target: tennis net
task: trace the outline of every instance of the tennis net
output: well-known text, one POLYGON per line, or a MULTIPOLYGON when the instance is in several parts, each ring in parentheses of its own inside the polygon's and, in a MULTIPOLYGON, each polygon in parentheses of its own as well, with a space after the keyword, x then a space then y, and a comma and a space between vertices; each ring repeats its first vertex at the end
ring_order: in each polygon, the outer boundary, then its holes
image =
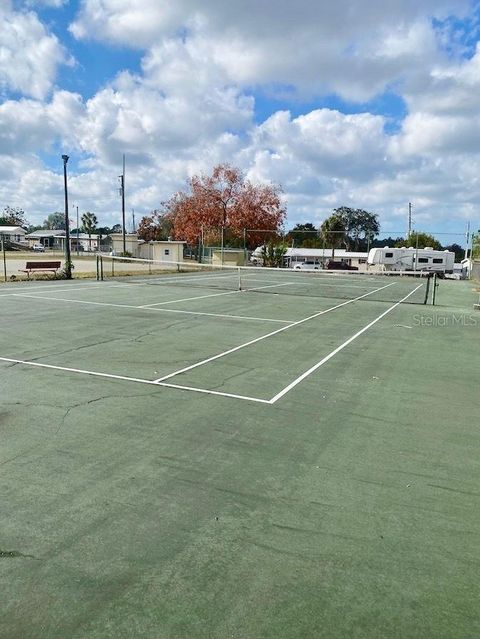
POLYGON ((148 259, 99 256, 97 278, 101 280, 112 279, 145 285, 149 284, 170 286, 228 290, 232 291, 313 297, 323 297, 341 299, 356 299, 368 301, 401 302, 419 304, 432 304, 432 293, 434 286, 432 274, 417 272, 378 272, 317 270, 313 271, 247 266, 213 265, 194 262, 162 262, 148 259))

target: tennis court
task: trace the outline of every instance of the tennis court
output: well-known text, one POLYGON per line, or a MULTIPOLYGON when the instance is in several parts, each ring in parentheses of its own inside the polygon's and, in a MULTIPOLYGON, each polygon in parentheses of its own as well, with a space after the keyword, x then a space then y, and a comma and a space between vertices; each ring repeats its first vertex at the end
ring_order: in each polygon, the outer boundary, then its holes
POLYGON ((2 448, 0 470, 4 501, 0 539, 3 609, 0 619, 0 636, 25 637, 468 637, 480 634, 477 606, 478 504, 478 439, 479 321, 472 308, 477 295, 471 282, 443 281, 433 288, 430 278, 276 272, 265 269, 203 269, 159 274, 146 263, 131 277, 120 262, 102 266, 103 281, 18 282, 0 287, 1 326, 0 351, 2 448))

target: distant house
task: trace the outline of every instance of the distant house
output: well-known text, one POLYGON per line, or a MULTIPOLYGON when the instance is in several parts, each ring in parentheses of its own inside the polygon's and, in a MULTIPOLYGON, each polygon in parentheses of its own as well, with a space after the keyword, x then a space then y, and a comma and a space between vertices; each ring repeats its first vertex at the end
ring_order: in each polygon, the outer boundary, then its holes
POLYGON ((40 244, 47 248, 60 248, 58 245, 57 239, 58 234, 65 233, 64 231, 55 230, 41 229, 42 230, 35 231, 26 235, 26 239, 30 248, 34 246, 40 244))
MULTIPOLYGON (((65 246, 65 230, 57 230, 41 229, 26 235, 26 239, 30 247, 40 244, 47 248, 54 250, 64 250, 65 246)), ((76 251, 78 246, 78 250, 83 251, 89 251, 96 252, 99 248, 99 235, 92 233, 90 239, 87 233, 70 232, 70 243, 72 251, 76 251)))
MULTIPOLYGON (((288 248, 285 257, 288 265, 293 266, 304 261, 318 261, 324 265, 328 260, 332 258, 333 249, 298 248, 288 248)), ((334 259, 345 261, 348 265, 357 267, 361 270, 366 270, 368 253, 366 252, 354 252, 341 249, 335 249, 334 254, 334 259)))
POLYGON ((0 235, 6 240, 13 242, 24 243, 26 236, 26 231, 22 228, 18 226, 0 226, 0 235))

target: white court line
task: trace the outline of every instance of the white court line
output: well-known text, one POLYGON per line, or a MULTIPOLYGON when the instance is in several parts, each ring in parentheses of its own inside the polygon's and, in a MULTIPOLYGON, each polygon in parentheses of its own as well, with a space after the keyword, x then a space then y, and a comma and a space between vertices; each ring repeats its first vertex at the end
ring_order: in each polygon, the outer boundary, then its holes
POLYGON ((423 284, 418 286, 403 298, 385 311, 363 328, 348 339, 326 356, 319 362, 306 371, 273 397, 270 401, 272 405, 301 382, 327 362, 342 350, 393 310, 410 297, 417 290, 423 286, 423 284))
MULTIPOLYGON (((28 287, 28 292, 33 292, 40 291, 38 292, 47 291, 55 291, 62 292, 74 290, 95 289, 101 288, 101 285, 92 285, 86 286, 76 286, 74 285, 63 288, 63 285, 52 286, 42 287, 41 286, 32 288, 28 287)), ((17 295, 23 293, 19 290, 14 292, 4 293, 0 293, 0 297, 17 295)))
MULTIPOLYGON (((338 288, 358 288, 365 289, 365 285, 357 284, 339 284, 335 282, 333 283, 326 283, 323 278, 315 283, 321 285, 325 287, 337 289, 338 288)), ((286 283, 284 279, 284 285, 307 286, 311 286, 313 281, 301 281, 288 280, 286 283)), ((365 281, 366 284, 374 285, 380 283, 379 281, 375 282, 369 282, 365 281)), ((270 280, 262 280, 254 278, 253 277, 251 281, 255 280, 260 282, 265 281, 272 281, 270 280)), ((246 290, 257 290, 258 287, 250 287, 246 290)), ((283 285, 279 283, 277 284, 273 284, 271 287, 283 285)))
POLYGON ((43 291, 50 292, 67 292, 81 290, 96 290, 106 288, 120 288, 130 286, 128 283, 110 284, 106 284, 101 282, 98 284, 92 283, 88 285, 79 285, 73 284, 64 288, 64 285, 60 284, 55 286, 53 285, 44 287, 40 286, 32 288, 28 287, 28 291, 22 292, 20 287, 16 292, 0 293, 0 297, 8 296, 27 295, 28 293, 43 292, 43 291))
MULTIPOLYGON (((179 302, 191 301, 195 300, 228 295, 241 293, 246 291, 238 290, 224 292, 191 297, 180 299, 161 302, 138 306, 137 308, 151 308, 163 305, 171 304, 179 302)), ((279 284, 271 284, 267 286, 257 287, 248 290, 256 290, 261 290, 263 289, 289 285, 289 283, 281 283, 279 284)))
POLYGON ((208 298, 213 297, 229 295, 233 294, 237 294, 241 291, 235 290, 232 291, 210 294, 199 296, 185 298, 149 304, 139 306, 138 308, 150 308, 162 305, 173 304, 173 303, 189 301, 208 298))
POLYGON ((23 294, 18 293, 11 295, 32 299, 37 299, 51 301, 57 301, 69 303, 109 307, 122 308, 180 314, 205 316, 232 319, 237 319, 254 321, 271 322, 287 324, 291 324, 292 320, 284 320, 273 318, 265 318, 248 316, 244 316, 228 314, 222 314, 175 309, 155 308, 123 304, 119 304, 104 302, 59 298, 55 297, 23 294))
MULTIPOLYGON (((183 274, 169 277, 158 274, 153 275, 147 278, 143 277, 132 282, 124 282, 131 286, 139 285, 144 286, 152 283, 153 282, 159 282, 159 284, 168 283, 189 282, 202 280, 231 278, 238 282, 238 277, 231 273, 213 274, 186 276, 183 274)), ((128 278, 131 277, 136 277, 136 275, 131 276, 129 275, 123 275, 114 275, 113 278, 122 277, 128 278)), ((139 275, 143 275, 140 271, 139 275)), ((107 280, 109 276, 106 276, 107 280)))
POLYGON ((81 374, 110 379, 126 381, 156 386, 162 386, 182 390, 227 397, 250 401, 259 403, 270 404, 270 400, 253 397, 221 392, 200 388, 158 382, 146 379, 105 373, 83 369, 67 367, 11 358, 0 357, 0 361, 16 364, 26 365, 34 367, 51 369, 66 372, 81 374))
POLYGON ((173 384, 169 383, 152 382, 160 386, 164 387, 191 391, 221 396, 245 400, 256 402, 258 403, 271 404, 271 400, 264 399, 241 395, 211 390, 173 384))
POLYGON ((154 381, 160 382, 208 363, 230 354, 251 345, 273 336, 293 327, 297 326, 317 317, 361 299, 378 291, 393 285, 396 282, 393 282, 377 289, 329 308, 321 311, 276 330, 235 347, 211 357, 176 371, 160 378, 154 381))
MULTIPOLYGON (((420 285, 406 296, 385 311, 316 364, 304 373, 269 400, 254 397, 235 394, 194 387, 178 385, 159 381, 98 372, 89 370, 66 367, 10 358, 0 357, 0 361, 17 364, 21 364, 30 366, 99 377, 165 387, 231 398, 272 405, 296 386, 307 377, 319 368, 384 317, 412 295, 416 291, 423 285, 420 285)), ((322 312, 328 312, 337 306, 322 312)), ((306 318, 300 322, 305 321, 310 318, 306 318)))

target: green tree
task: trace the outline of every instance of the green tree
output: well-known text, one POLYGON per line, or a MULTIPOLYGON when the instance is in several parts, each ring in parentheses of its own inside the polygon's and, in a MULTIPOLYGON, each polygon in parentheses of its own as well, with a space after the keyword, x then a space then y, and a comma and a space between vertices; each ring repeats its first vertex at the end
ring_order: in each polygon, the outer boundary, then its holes
POLYGON ((323 222, 320 228, 322 238, 327 248, 332 248, 332 260, 334 257, 335 249, 341 247, 345 242, 346 229, 345 227, 344 220, 336 214, 333 214, 323 222))
POLYGON ((287 247, 284 243, 277 244, 271 241, 262 246, 262 254, 263 266, 272 267, 282 267, 284 263, 284 257, 287 251, 287 247))
POLYGON ((286 239, 288 242, 298 247, 313 248, 317 248, 321 246, 320 230, 311 223, 310 222, 302 224, 296 224, 294 228, 288 232, 286 239))
POLYGON ((472 244, 472 255, 473 259, 479 260, 480 258, 480 229, 473 235, 472 244))
POLYGON ((0 225, 18 226, 27 228, 30 225, 26 219, 24 210, 19 207, 6 206, 4 209, 3 214, 0 218, 0 225))
POLYGON ((435 250, 442 250, 442 246, 438 240, 437 240, 431 235, 427 233, 418 231, 412 231, 407 240, 403 240, 395 244, 396 247, 401 247, 405 246, 423 248, 429 247, 435 250))
POLYGON ((464 260, 465 253, 465 249, 460 246, 459 244, 455 243, 452 244, 444 247, 444 249, 455 253, 455 262, 460 262, 463 258, 464 260))
POLYGON ((49 214, 47 218, 43 221, 44 228, 52 230, 65 230, 65 214, 58 212, 54 212, 56 213, 49 214))
POLYGON ((84 232, 88 233, 89 239, 89 251, 91 251, 91 235, 95 230, 97 226, 98 222, 97 218, 95 214, 90 212, 87 212, 81 216, 81 219, 84 232))
POLYGON ((338 208, 334 209, 334 214, 338 216, 343 222, 345 229, 345 234, 344 243, 347 250, 353 249, 357 251, 368 246, 380 232, 380 225, 377 215, 362 209, 356 209, 343 206, 338 208))
POLYGON ((403 237, 398 237, 394 238, 390 236, 382 239, 374 239, 370 244, 370 248, 382 247, 406 246, 406 241, 403 237))

